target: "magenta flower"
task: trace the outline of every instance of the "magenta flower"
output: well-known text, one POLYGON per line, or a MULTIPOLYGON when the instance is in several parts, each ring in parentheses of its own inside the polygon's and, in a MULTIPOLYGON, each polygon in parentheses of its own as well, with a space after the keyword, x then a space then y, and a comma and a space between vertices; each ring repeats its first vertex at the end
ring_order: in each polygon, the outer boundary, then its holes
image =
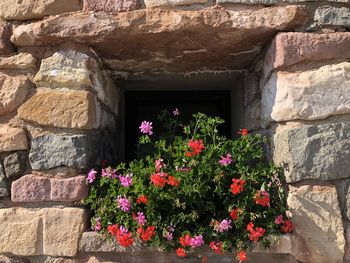
POLYGON ((117 198, 118 208, 124 212, 128 212, 130 210, 131 206, 131 205, 128 199, 125 196, 124 198, 119 196, 119 197, 117 198))
POLYGON ((276 223, 274 224, 279 224, 277 225, 284 223, 283 216, 284 215, 281 215, 277 216, 274 222, 276 223))
POLYGON ((132 178, 133 174, 128 174, 124 176, 120 175, 119 174, 119 179, 122 186, 124 187, 128 187, 133 184, 132 178))
POLYGON ((152 123, 153 122, 143 121, 140 126, 139 128, 141 132, 141 133, 151 135, 153 134, 152 128, 153 130, 152 123))
POLYGON ((136 217, 135 218, 138 224, 140 225, 144 225, 148 222, 147 221, 144 214, 142 213, 144 212, 138 212, 136 217))
POLYGON ((118 177, 116 170, 111 168, 112 167, 107 167, 109 168, 103 169, 102 170, 101 176, 104 177, 105 177, 109 178, 114 179, 118 177))
POLYGON ((216 222, 214 226, 214 231, 222 233, 222 232, 227 231, 232 228, 231 223, 232 221, 229 219, 225 219, 220 222, 216 222))
POLYGON ((95 218, 95 224, 93 229, 98 232, 99 231, 100 231, 102 227, 101 226, 100 218, 98 217, 99 218, 95 218))
POLYGON ((86 179, 88 183, 90 183, 95 182, 93 181, 97 178, 96 177, 97 172, 93 169, 91 170, 90 171, 87 176, 87 179, 86 179))
POLYGON ((121 225, 119 228, 120 232, 121 232, 120 235, 123 235, 128 233, 129 232, 128 229, 121 225))
POLYGON ((169 232, 165 232, 164 235, 164 236, 168 241, 173 240, 173 233, 169 232))
POLYGON ((229 154, 227 154, 226 157, 222 156, 221 155, 221 160, 219 162, 220 165, 225 166, 226 166, 232 163, 231 155, 229 154))
POLYGON ((180 112, 177 107, 173 112, 174 117, 175 116, 179 116, 180 114, 180 112))
POLYGON ((156 172, 160 172, 161 168, 165 167, 165 164, 163 163, 163 159, 157 159, 159 160, 155 160, 155 162, 156 172))
POLYGON ((203 235, 202 237, 202 235, 198 235, 196 236, 192 238, 191 238, 190 242, 190 246, 194 248, 197 247, 204 245, 203 235))

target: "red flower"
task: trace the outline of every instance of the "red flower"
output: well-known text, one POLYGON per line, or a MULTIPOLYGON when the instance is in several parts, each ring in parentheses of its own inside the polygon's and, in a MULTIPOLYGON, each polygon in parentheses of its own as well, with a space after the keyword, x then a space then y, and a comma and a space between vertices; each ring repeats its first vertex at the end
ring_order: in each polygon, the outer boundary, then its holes
POLYGON ((266 191, 262 191, 258 190, 254 197, 256 204, 258 204, 262 206, 266 207, 270 206, 270 199, 269 195, 266 191))
POLYGON ((180 248, 176 249, 176 252, 178 256, 182 257, 186 257, 187 255, 184 248, 180 248))
POLYGON ((186 247, 186 246, 190 246, 191 240, 190 234, 189 236, 188 234, 184 236, 179 238, 179 239, 181 246, 186 247))
POLYGON ((148 226, 145 230, 140 226, 137 230, 137 234, 140 236, 143 241, 149 241, 156 235, 155 228, 154 226, 148 226))
POLYGON ((292 220, 285 220, 284 224, 281 228, 281 231, 284 233, 289 233, 293 231, 294 230, 294 226, 292 222, 290 221, 292 220))
POLYGON ((244 136, 248 135, 249 131, 248 133, 248 129, 244 128, 242 129, 237 133, 240 135, 244 136))
POLYGON ((133 240, 132 235, 129 231, 128 233, 122 233, 118 234, 116 238, 118 242, 121 246, 127 247, 133 245, 133 240))
POLYGON ((111 234, 111 235, 116 237, 118 233, 119 229, 119 228, 118 224, 114 224, 116 225, 108 225, 107 231, 111 234))
POLYGON ((172 176, 168 176, 166 183, 172 186, 178 186, 180 182, 179 180, 172 176))
POLYGON ((188 157, 192 157, 200 154, 205 147, 204 146, 202 140, 191 140, 188 142, 188 146, 191 148, 191 152, 187 152, 184 154, 188 157))
POLYGON ((232 194, 236 195, 237 194, 241 193, 243 191, 245 183, 245 180, 237 179, 232 179, 232 183, 233 182, 230 187, 231 187, 231 190, 232 194))
POLYGON ((217 254, 221 254, 219 255, 223 254, 223 249, 222 242, 216 242, 212 241, 210 244, 210 248, 217 254))
POLYGON ((238 262, 243 262, 247 260, 247 256, 245 251, 241 251, 237 253, 236 259, 240 261, 238 262))
POLYGON ((148 198, 146 196, 142 195, 140 195, 137 199, 137 201, 136 199, 137 204, 141 204, 142 203, 146 205, 148 202, 148 198))
POLYGON ((264 229, 256 226, 254 230, 254 225, 251 221, 247 226, 247 230, 251 233, 249 235, 249 239, 255 242, 259 241, 260 238, 264 235, 265 231, 264 229))
POLYGON ((165 186, 166 182, 166 175, 168 174, 164 173, 155 173, 150 176, 151 182, 156 186, 161 187, 161 188, 165 186))
POLYGON ((238 218, 238 213, 240 212, 239 209, 234 209, 230 212, 230 216, 232 220, 237 220, 238 218))

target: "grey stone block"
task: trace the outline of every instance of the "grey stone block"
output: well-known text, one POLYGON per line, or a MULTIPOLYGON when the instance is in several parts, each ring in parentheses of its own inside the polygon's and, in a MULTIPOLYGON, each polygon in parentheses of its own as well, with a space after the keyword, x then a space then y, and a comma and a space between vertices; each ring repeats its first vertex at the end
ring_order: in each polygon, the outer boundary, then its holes
POLYGON ((10 195, 8 187, 7 181, 3 167, 0 161, 0 197, 5 197, 10 195))
POLYGON ((17 151, 19 152, 15 152, 8 155, 4 158, 4 168, 7 179, 8 178, 11 180, 15 180, 17 179, 25 173, 28 159, 27 152, 25 151, 17 151))
POLYGON ((320 26, 341 26, 346 28, 350 28, 350 8, 344 7, 338 7, 324 6, 318 8, 315 13, 314 19, 316 23, 320 26))

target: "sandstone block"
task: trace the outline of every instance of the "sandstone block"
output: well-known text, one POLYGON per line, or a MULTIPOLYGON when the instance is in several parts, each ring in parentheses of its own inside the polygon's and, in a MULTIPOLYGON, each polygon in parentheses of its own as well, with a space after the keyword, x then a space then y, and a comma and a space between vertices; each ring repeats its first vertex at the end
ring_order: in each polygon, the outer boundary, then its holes
POLYGON ((77 252, 79 238, 85 226, 86 220, 86 214, 83 208, 41 208, 37 209, 33 208, 7 208, 5 209, 0 209, 0 230, 2 234, 0 237, 0 253, 11 253, 24 256, 41 255, 62 256, 73 257, 77 252))
POLYGON ((86 90, 91 91, 97 95, 98 99, 109 107, 112 111, 116 112, 117 101, 118 99, 115 85, 106 72, 99 69, 99 63, 92 57, 84 53, 72 50, 63 50, 55 53, 52 56, 42 60, 40 69, 34 79, 35 84, 40 88, 55 88, 53 89, 66 88, 72 90, 86 90))
POLYGON ((183 6, 197 4, 204 4, 208 3, 208 0, 145 0, 144 3, 145 1, 146 8, 160 7, 163 6, 183 6))
POLYGON ((127 12, 131 11, 136 10, 139 4, 137 0, 103 0, 105 1, 97 0, 84 0, 84 11, 107 12, 127 12))
POLYGON ((51 126, 63 128, 70 128, 85 129, 85 130, 98 128, 100 126, 101 118, 101 110, 96 98, 93 94, 83 91, 65 92, 48 91, 44 91, 36 94, 18 109, 18 116, 23 119, 29 121, 45 126, 51 126))
POLYGON ((15 76, 16 77, 0 73, 0 116, 13 112, 17 107, 23 103, 27 96, 30 85, 30 81, 29 81, 28 77, 19 75, 15 76))
POLYGON ((0 60, 0 69, 31 69, 36 67, 36 60, 32 54, 26 53, 19 53, 19 54, 9 57, 1 57, 0 60))
POLYGON ((48 134, 42 136, 33 138, 29 156, 30 163, 33 169, 38 170, 45 170, 61 166, 68 166, 80 169, 86 169, 94 166, 96 160, 100 153, 100 148, 98 140, 98 136, 80 135, 62 135, 48 134))
POLYGON ((28 159, 28 155, 26 151, 18 151, 7 155, 4 159, 4 168, 7 179, 8 177, 10 180, 14 180, 18 178, 24 174, 26 170, 26 167, 28 159))
POLYGON ((320 26, 341 26, 346 28, 350 28, 350 8, 344 7, 340 7, 325 6, 317 8, 314 17, 314 21, 320 26))
POLYGON ((109 240, 104 239, 103 237, 96 232, 91 231, 89 232, 85 232, 83 233, 79 243, 79 251, 86 252, 94 253, 97 252, 119 252, 123 250, 123 248, 120 248, 117 243, 114 242, 109 240))
POLYGON ((350 58, 350 49, 348 48, 350 45, 350 32, 342 32, 322 34, 305 33, 295 32, 289 32, 287 33, 281 33, 277 34, 267 52, 264 64, 264 75, 267 76, 275 69, 281 68, 285 68, 303 61, 318 61, 334 59, 343 59, 350 58))
POLYGON ((345 241, 343 224, 337 196, 337 192, 334 186, 302 186, 298 188, 291 188, 288 197, 288 201, 289 208, 292 214, 292 220, 295 225, 296 237, 293 241, 294 255, 296 259, 302 262, 317 263, 338 263, 343 261, 345 241))
POLYGON ((71 178, 65 179, 51 178, 29 174, 24 176, 17 180, 12 183, 11 188, 11 198, 13 202, 28 202, 51 201, 71 201, 69 202, 79 201, 86 197, 88 192, 88 188, 85 176, 79 176, 71 178))
MULTIPOLYGON (((15 47, 14 46, 10 41, 10 32, 7 26, 4 24, 0 22, 0 55, 8 55, 14 52, 15 51, 15 47)), ((1 2, 0 5, 1 6, 1 2)), ((1 10, 1 7, 0 8, 1 10)))
POLYGON ((274 136, 274 161, 285 166, 285 174, 287 182, 296 182, 309 179, 322 180, 333 180, 350 177, 350 146, 349 142, 350 126, 350 122, 336 122, 316 125, 294 125, 292 124, 280 126, 277 130, 274 136))
POLYGON ((79 0, 41 0, 37 1, 27 0, 18 1, 6 0, 2 0, 0 3, 0 18, 4 20, 25 20, 36 19, 51 15, 55 15, 63 13, 77 11, 83 9, 79 0))
POLYGON ((318 68, 301 72, 286 72, 282 71, 274 73, 263 89, 262 94, 262 111, 261 115, 262 123, 265 126, 272 121, 282 122, 292 120, 309 120, 324 119, 330 116, 335 115, 350 113, 350 80, 348 76, 350 73, 350 62, 343 62, 343 63, 328 65, 318 68))
POLYGON ((2 165, 0 161, 0 197, 10 196, 9 195, 8 182, 7 182, 4 170, 2 165))
POLYGON ((20 128, 14 128, 9 126, 5 124, 0 124, 0 152, 4 152, 20 150, 27 150, 28 148, 28 143, 26 135, 24 130, 20 128))
MULTIPOLYGON (((236 3, 243 4, 258 4, 271 5, 279 3, 293 3, 312 2, 317 2, 320 0, 217 0, 217 3, 233 3, 238 4, 236 3)), ((323 0, 323 2, 346 3, 348 3, 348 0, 323 0)))

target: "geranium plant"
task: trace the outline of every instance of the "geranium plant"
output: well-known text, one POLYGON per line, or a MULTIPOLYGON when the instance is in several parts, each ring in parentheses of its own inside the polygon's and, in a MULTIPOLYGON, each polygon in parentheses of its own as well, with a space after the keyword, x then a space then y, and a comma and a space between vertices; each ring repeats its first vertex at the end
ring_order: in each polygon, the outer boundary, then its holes
POLYGON ((190 250, 206 245, 216 253, 220 254, 234 249, 237 253, 237 259, 242 262, 247 259, 246 251, 250 249, 254 243, 260 242, 265 246, 269 246, 269 234, 292 232, 293 226, 286 216, 285 194, 281 180, 282 172, 281 168, 267 162, 264 153, 265 138, 258 134, 249 134, 245 128, 241 130, 237 139, 231 141, 218 133, 218 126, 224 122, 219 118, 213 118, 200 113, 196 114, 191 122, 185 125, 179 122, 180 111, 176 109, 171 114, 165 110, 159 117, 162 126, 168 131, 159 136, 153 131, 153 122, 143 121, 140 127, 140 145, 146 146, 150 154, 127 164, 123 162, 115 167, 106 167, 99 173, 92 169, 88 175, 87 180, 91 185, 89 195, 85 202, 93 212, 92 227, 102 234, 117 241, 119 245, 126 247, 131 246, 137 241, 166 250, 175 250, 180 257, 185 257, 190 250), (180 135, 175 135, 180 131, 180 135))

